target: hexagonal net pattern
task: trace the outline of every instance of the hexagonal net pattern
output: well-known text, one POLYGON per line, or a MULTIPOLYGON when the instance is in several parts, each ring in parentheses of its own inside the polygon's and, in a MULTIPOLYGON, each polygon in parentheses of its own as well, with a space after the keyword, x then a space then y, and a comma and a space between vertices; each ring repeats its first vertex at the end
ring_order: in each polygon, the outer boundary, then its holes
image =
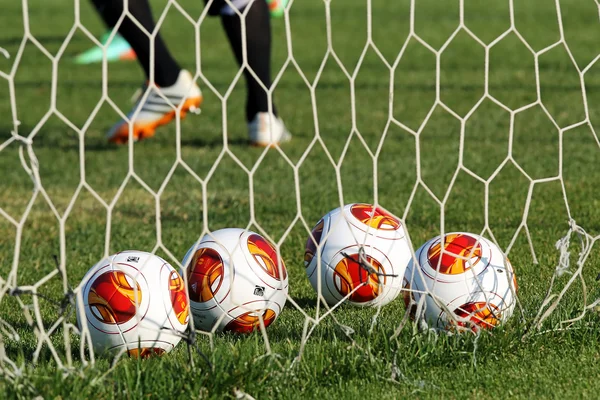
MULTIPOLYGON (((80 124, 59 103, 60 91, 74 90, 60 76, 73 38, 79 35, 106 50, 116 30, 107 43, 100 43, 82 21, 79 0, 74 1, 74 21, 65 37, 49 45, 36 35, 29 19, 35 7, 22 0, 22 37, 12 49, 0 47, 0 55, 8 60, 0 73, 0 84, 4 84, 2 126, 10 126, 0 145, 5 182, 0 207, 3 235, 9 239, 1 248, 0 309, 9 311, 0 314, 0 372, 9 379, 19 376, 24 366, 15 360, 24 354, 24 363, 48 360, 69 371, 95 361, 88 326, 77 327, 74 314, 83 289, 75 264, 90 267, 97 259, 71 256, 97 245, 103 258, 122 248, 118 240, 120 218, 136 218, 151 231, 152 241, 139 244, 138 249, 161 254, 176 268, 183 268, 181 249, 174 250, 164 232, 167 218, 184 218, 185 209, 169 208, 171 183, 182 176, 195 187, 199 226, 186 244, 214 231, 213 212, 235 213, 240 203, 249 211, 241 228, 255 230, 271 241, 286 260, 291 279, 285 312, 294 312, 300 330, 296 354, 299 360, 314 333, 321 324, 334 324, 356 345, 355 329, 339 317, 347 305, 327 305, 321 292, 300 302, 293 285, 306 285, 302 263, 303 246, 318 218, 307 209, 329 210, 351 202, 372 203, 396 214, 405 228, 414 263, 422 241, 453 231, 472 231, 481 242, 485 238, 502 249, 502 256, 547 272, 538 283, 519 282, 520 290, 544 288, 519 304, 513 318, 527 325, 530 333, 571 327, 600 303, 588 288, 590 258, 598 238, 596 212, 598 192, 594 188, 600 142, 594 123, 592 88, 600 54, 578 54, 565 29, 564 4, 557 0, 552 4, 554 40, 541 41, 524 33, 526 25, 550 25, 549 21, 528 20, 519 26, 520 17, 536 10, 519 11, 513 0, 507 0, 503 28, 488 40, 470 24, 467 1, 457 1, 454 21, 423 26, 430 12, 412 0, 401 14, 408 33, 379 36, 383 8, 375 0, 347 1, 327 0, 310 5, 323 19, 324 51, 309 74, 303 57, 311 51, 310 39, 296 29, 316 22, 299 11, 308 5, 290 0, 278 25, 282 56, 268 93, 271 104, 276 91, 290 103, 298 91, 307 94, 307 111, 295 119, 293 106, 281 105, 279 110, 294 135, 292 142, 259 150, 239 145, 229 119, 236 87, 245 69, 255 76, 246 59, 226 85, 205 72, 216 58, 208 56, 206 69, 201 54, 210 53, 200 41, 202 28, 210 22, 204 9, 197 18, 176 0, 168 0, 159 15, 156 31, 144 33, 153 39, 170 12, 178 15, 195 34, 188 39, 194 48, 194 79, 221 109, 216 143, 189 144, 182 119, 174 119, 174 159, 158 184, 149 183, 150 167, 137 165, 143 143, 128 142, 125 152, 100 143, 103 153, 120 152, 126 169, 113 192, 98 190, 90 177, 95 124, 103 109, 127 119, 111 89, 115 70, 104 57, 101 66, 101 93, 80 124), (26 92, 32 84, 19 78, 30 57, 49 63, 48 104, 34 124, 22 123, 27 116, 26 92), (278 184, 272 185, 267 207, 258 187, 272 160, 289 173, 286 183, 290 193, 281 193, 278 184), (364 36, 348 45, 338 39, 352 33, 352 27, 336 28, 344 18, 341 9, 360 6, 364 36), (248 192, 240 194, 232 177, 212 199, 211 185, 223 168, 240 174, 248 192), (336 85, 350 89, 332 100, 349 103, 344 115, 336 115, 335 104, 319 101, 321 90, 336 90, 336 85), (106 215, 78 233, 71 228, 76 210, 106 215), (190 146, 200 153, 205 145, 214 155, 202 173, 186 151, 190 146), (120 207, 137 203, 126 194, 133 184, 150 206, 129 213, 120 207), (293 215, 273 229, 262 221, 264 212, 276 215, 283 206, 293 215), (69 146, 55 143, 47 130, 54 126, 71 133, 69 146), (32 234, 48 221, 54 226, 48 243, 34 241, 32 234), (574 310, 570 319, 552 317, 567 301, 574 310), (76 167, 61 166, 63 150, 76 154, 76 167), (322 165, 332 174, 331 185, 319 184, 322 165), (393 187, 407 173, 410 177, 397 197, 393 187), (56 256, 55 262, 37 251, 47 244, 56 256), (349 185, 369 187, 362 195, 348 194, 349 185), (332 136, 336 123, 349 125, 349 132, 332 136), (346 63, 350 50, 357 50, 355 63, 346 63), (316 152, 321 155, 319 167, 311 167, 316 152), (513 70, 510 61, 530 68, 513 70), (289 73, 295 76, 294 84, 285 83, 289 73), (325 208, 314 197, 327 197, 325 208), (563 73, 573 78, 563 87, 563 73), (376 95, 365 94, 373 85, 376 95), (246 151, 255 156, 249 163, 246 151), (435 32, 451 27, 447 34, 435 32), (370 100, 382 106, 374 109, 370 100), (520 95, 523 88, 533 92, 520 95)), ((397 322, 388 335, 396 338, 405 329, 427 329, 426 324, 411 324, 398 299, 390 305, 371 308, 369 336, 386 306, 399 308, 397 322)), ((206 340, 211 349, 220 339, 216 332, 191 329, 183 335, 189 346, 206 340)), ((268 355, 274 351, 261 315, 259 329, 268 355)), ((177 109, 155 84, 149 84, 143 98, 155 91, 177 109)), ((425 296, 421 297, 415 318, 423 322, 425 296)), ((429 289, 417 290, 408 287, 404 290, 433 295, 429 289)), ((523 279, 535 279, 523 266, 523 279)), ((346 294, 346 299, 361 288, 361 284, 346 294)), ((109 173, 99 181, 116 178, 109 173)))

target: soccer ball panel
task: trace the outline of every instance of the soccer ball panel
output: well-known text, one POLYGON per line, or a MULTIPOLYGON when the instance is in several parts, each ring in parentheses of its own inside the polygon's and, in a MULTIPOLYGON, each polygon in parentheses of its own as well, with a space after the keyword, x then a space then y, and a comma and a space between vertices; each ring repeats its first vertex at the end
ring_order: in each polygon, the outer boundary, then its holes
POLYGON ((118 334, 133 328, 138 325, 141 316, 146 314, 150 305, 148 283, 141 271, 132 265, 121 263, 115 263, 113 258, 113 262, 104 261, 95 266, 84 279, 85 284, 83 295, 86 316, 88 323, 101 332, 118 334))
POLYGON ((113 271, 105 272, 96 278, 92 284, 88 293, 88 302, 90 310, 95 317, 101 322, 107 324, 118 324, 126 322, 133 318, 142 299, 142 293, 139 284, 130 276, 121 271, 113 271))
POLYGON ((228 318, 220 323, 223 331, 227 331, 239 333, 249 333, 260 329, 260 321, 261 317, 266 328, 273 323, 281 311, 281 309, 277 303, 273 302, 255 301, 250 302, 234 308, 228 311, 228 318))
POLYGON ((380 207, 376 207, 372 205, 363 203, 357 203, 359 204, 354 204, 344 207, 345 211, 349 210, 351 215, 362 224, 370 228, 382 231, 397 231, 403 229, 400 220, 380 207))
POLYGON ((327 280, 328 286, 338 301, 350 294, 349 300, 356 303, 366 303, 371 302, 381 295, 384 289, 388 279, 386 270, 379 260, 384 260, 384 264, 390 264, 385 255, 372 248, 363 248, 364 254, 361 253, 361 247, 353 246, 339 252, 332 259, 332 263, 328 266, 333 269, 333 273, 327 273, 327 280), (367 262, 372 269, 372 272, 367 271, 361 264, 361 257, 363 262, 367 262))
POLYGON ((265 273, 266 272, 270 277, 280 281, 287 278, 287 272, 284 263, 278 255, 273 245, 261 236, 257 234, 250 234, 247 239, 248 250, 256 262, 255 265, 259 265, 265 273))
POLYGON ((195 253, 190 264, 187 269, 187 274, 189 289, 189 296, 191 301, 202 303, 211 300, 219 290, 223 283, 225 274, 223 261, 219 253, 215 249, 204 247, 198 249, 195 253))
POLYGON ((470 326, 466 323, 462 321, 467 318, 472 326, 477 326, 481 328, 488 329, 492 328, 500 324, 501 318, 501 313, 498 307, 491 303, 483 301, 478 302, 469 302, 462 305, 453 310, 453 313, 460 319, 455 323, 461 327, 467 328, 470 326))
POLYGON ((453 282, 461 280, 466 272, 472 270, 471 274, 478 274, 484 271, 489 265, 491 257, 491 250, 490 243, 474 235, 463 233, 451 233, 446 235, 443 241, 440 236, 431 240, 422 247, 419 252, 420 264, 423 271, 426 275, 438 281, 453 282))
POLYGON ((449 234, 444 237, 443 246, 441 240, 435 241, 428 251, 427 256, 430 265, 441 274, 450 275, 463 274, 481 261, 483 250, 480 242, 474 237, 470 235, 460 234, 449 234))
POLYGON ((357 252, 349 255, 336 264, 334 268, 334 282, 338 291, 344 296, 350 294, 350 300, 358 302, 365 302, 373 300, 382 292, 382 288, 385 283, 385 276, 382 277, 383 282, 380 282, 378 273, 384 274, 383 268, 377 260, 369 256, 364 256, 365 261, 370 264, 375 271, 370 273, 361 266, 358 260, 360 256, 357 252))
POLYGON ((163 292, 163 304, 170 323, 171 327, 179 330, 187 326, 189 319, 189 308, 188 297, 185 290, 185 284, 183 279, 180 275, 173 267, 168 264, 164 264, 161 268, 161 282, 168 287, 163 292))

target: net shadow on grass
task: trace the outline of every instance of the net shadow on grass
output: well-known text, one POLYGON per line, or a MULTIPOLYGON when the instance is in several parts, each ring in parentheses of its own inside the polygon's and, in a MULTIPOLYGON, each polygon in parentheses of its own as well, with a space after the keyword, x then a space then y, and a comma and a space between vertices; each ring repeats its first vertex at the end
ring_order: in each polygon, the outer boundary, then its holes
MULTIPOLYGON (((181 147, 191 147, 215 149, 221 148, 223 144, 222 137, 218 139, 209 140, 205 140, 201 137, 196 137, 192 139, 181 140, 181 147)), ((241 138, 230 138, 227 142, 229 146, 246 146, 249 144, 249 140, 241 138)))

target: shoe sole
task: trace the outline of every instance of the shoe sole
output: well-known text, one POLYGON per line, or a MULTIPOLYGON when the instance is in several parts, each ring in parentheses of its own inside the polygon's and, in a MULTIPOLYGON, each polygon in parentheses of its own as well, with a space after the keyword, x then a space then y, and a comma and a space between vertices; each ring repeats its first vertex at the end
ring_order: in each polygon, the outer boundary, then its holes
POLYGON ((136 60, 137 58, 137 56, 134 50, 132 49, 131 49, 126 52, 120 54, 119 56, 119 60, 123 61, 127 61, 136 60))
MULTIPOLYGON (((179 111, 174 110, 163 115, 160 119, 146 124, 134 123, 132 135, 134 141, 141 141, 141 140, 153 137, 157 128, 167 124, 175 118, 178 111, 180 119, 183 120, 190 109, 195 108, 200 108, 203 101, 203 96, 186 99, 179 111)), ((126 144, 129 139, 129 123, 124 123, 108 140, 109 142, 117 144, 126 144)))
POLYGON ((283 137, 281 141, 275 143, 269 142, 264 142, 252 141, 250 138, 250 145, 254 147, 264 148, 266 147, 273 148, 277 145, 279 146, 284 143, 291 141, 292 137, 292 135, 288 133, 288 134, 283 137))
POLYGON ((250 145, 253 147, 264 148, 273 148, 289 141, 289 140, 286 141, 274 143, 264 142, 256 142, 250 141, 250 145))

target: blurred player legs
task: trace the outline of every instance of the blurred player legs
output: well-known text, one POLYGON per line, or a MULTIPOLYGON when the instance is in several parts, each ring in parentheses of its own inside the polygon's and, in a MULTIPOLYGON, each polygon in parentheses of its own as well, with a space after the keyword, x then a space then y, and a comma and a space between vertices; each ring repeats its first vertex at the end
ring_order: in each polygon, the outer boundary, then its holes
MULTIPOLYGON (((130 130, 133 139, 137 140, 153 136, 156 128, 173 120, 178 115, 183 118, 187 112, 196 110, 202 102, 202 96, 199 88, 189 72, 183 70, 172 56, 160 35, 156 35, 153 41, 139 28, 132 18, 149 32, 153 32, 155 27, 148 0, 128 0, 128 14, 119 27, 119 32, 131 46, 135 52, 148 80, 152 79, 165 97, 154 90, 145 98, 141 97, 127 116, 128 120, 121 120, 108 132, 107 137, 110 142, 125 143, 129 138, 130 130), (154 57, 150 57, 152 45, 154 49, 154 57)), ((271 86, 270 68, 271 50, 270 10, 265 0, 232 0, 231 5, 223 0, 211 1, 209 15, 219 15, 237 61, 240 66, 244 63, 244 53, 246 57, 246 62, 257 78, 244 68, 244 75, 247 89, 246 114, 248 125, 248 132, 251 143, 260 146, 268 146, 289 140, 291 136, 278 116, 274 104, 270 110, 267 92, 262 88, 271 86), (245 32, 242 31, 242 21, 232 6, 245 13, 245 32), (245 34, 247 51, 244 52, 242 38, 245 34)), ((92 0, 102 18, 109 27, 114 27, 123 13, 123 0, 92 0)))

